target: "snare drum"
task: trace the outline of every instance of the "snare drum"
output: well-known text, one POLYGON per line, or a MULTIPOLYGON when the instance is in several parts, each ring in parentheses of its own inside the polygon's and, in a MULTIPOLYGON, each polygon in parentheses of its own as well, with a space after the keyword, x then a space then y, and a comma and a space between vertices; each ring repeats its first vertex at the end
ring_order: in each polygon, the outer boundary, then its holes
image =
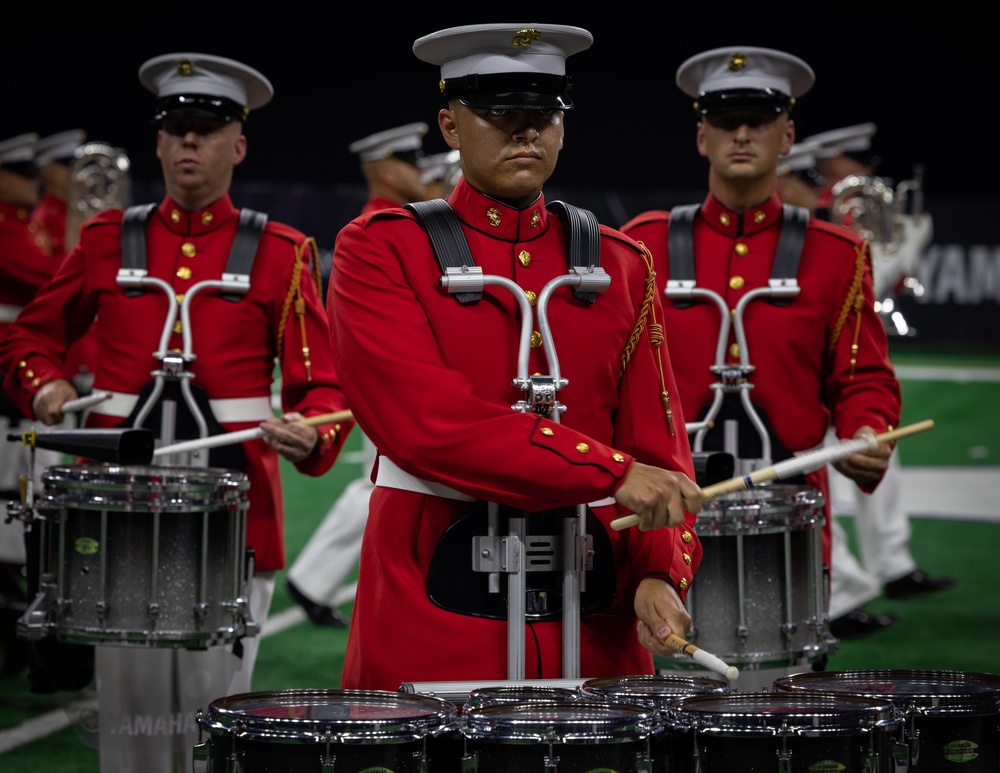
POLYGON ((59 640, 79 643, 199 649, 228 642, 259 632, 249 613, 249 581, 252 571, 245 542, 249 482, 243 473, 221 469, 84 464, 48 467, 43 474, 44 493, 36 502, 40 543, 40 591, 19 622, 19 635, 36 639, 54 633, 59 640))
MULTIPOLYGON (((687 594, 687 608, 693 622, 687 640, 742 670, 783 666, 812 661, 827 651, 829 639, 821 545, 821 528, 824 521, 822 493, 815 489, 777 484, 728 494, 707 502, 698 515, 695 527, 703 547, 703 556, 695 580, 687 594)), ((671 667, 687 668, 693 665, 689 657, 679 654, 672 658, 671 667)))
POLYGON ((578 700, 580 696, 579 691, 564 687, 537 685, 506 685, 472 689, 462 711, 486 706, 501 704, 578 700))
POLYGON ((461 761, 461 769, 466 772, 497 773, 509 771, 548 771, 552 773, 583 773, 598 770, 634 773, 652 770, 651 740, 662 730, 662 720, 656 711, 639 707, 577 700, 499 704, 470 709, 463 713, 461 731, 465 739, 465 754, 461 761))
POLYGON ((676 773, 769 773, 777 771, 865 771, 869 773, 893 773, 897 770, 892 755, 893 738, 898 734, 901 723, 889 702, 858 696, 766 692, 732 693, 681 698, 666 709, 668 727, 677 737, 689 739, 680 746, 687 751, 676 756, 676 773))
POLYGON ((891 702, 903 719, 903 741, 907 750, 909 771, 960 771, 964 773, 997 772, 1000 768, 1000 675, 985 673, 925 670, 861 670, 795 674, 775 680, 774 689, 799 696, 815 692, 861 695, 891 702))
POLYGON ((625 704, 637 705, 661 710, 679 698, 704 694, 717 694, 730 691, 727 682, 705 677, 690 676, 636 675, 632 676, 591 679, 584 682, 580 690, 581 697, 586 699, 625 704))
POLYGON ((236 770, 246 773, 286 773, 290 771, 389 771, 401 773, 435 770, 434 761, 428 758, 426 740, 453 727, 457 716, 456 705, 435 697, 373 690, 286 690, 275 692, 246 693, 217 699, 196 719, 202 731, 208 733, 207 741, 203 735, 194 749, 194 769, 200 773, 225 773, 236 770))

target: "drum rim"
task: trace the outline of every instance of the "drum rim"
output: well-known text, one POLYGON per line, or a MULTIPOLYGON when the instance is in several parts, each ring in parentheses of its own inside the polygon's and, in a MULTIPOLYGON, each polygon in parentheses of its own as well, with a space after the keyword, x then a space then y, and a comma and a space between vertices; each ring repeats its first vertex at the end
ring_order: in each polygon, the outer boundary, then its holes
POLYGON ((242 734, 252 735, 251 730, 261 730, 260 735, 288 740, 315 741, 333 737, 342 742, 394 741, 413 741, 451 727, 457 720, 457 708, 453 703, 434 696, 378 690, 297 688, 293 689, 239 693, 214 699, 207 710, 198 713, 197 721, 204 729, 224 732, 235 728, 242 734), (374 707, 413 709, 407 714, 400 712, 391 716, 354 718, 340 717, 278 717, 254 715, 246 709, 302 708, 304 703, 312 705, 329 705, 331 699, 340 699, 347 705, 356 707, 362 703, 374 707))
POLYGON ((643 740, 662 728, 662 720, 658 711, 633 705, 591 701, 540 701, 542 702, 496 704, 480 707, 472 707, 464 716, 459 730, 468 740, 501 743, 508 742, 546 744, 556 741, 565 744, 581 744, 624 743, 643 740), (557 734, 556 729, 566 731, 557 734))

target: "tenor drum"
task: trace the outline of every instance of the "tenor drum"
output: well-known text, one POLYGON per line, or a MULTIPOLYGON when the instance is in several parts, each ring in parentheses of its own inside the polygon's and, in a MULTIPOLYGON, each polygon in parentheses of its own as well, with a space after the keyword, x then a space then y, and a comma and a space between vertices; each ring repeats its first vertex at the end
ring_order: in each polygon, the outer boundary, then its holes
MULTIPOLYGON (((696 578, 687 595, 687 607, 693 623, 686 640, 745 671, 749 669, 777 667, 808 662, 827 652, 831 643, 826 606, 821 534, 824 519, 822 494, 817 489, 775 485, 726 494, 706 503, 697 518, 695 527, 704 550, 696 578)), ((679 654, 671 659, 670 668, 693 668, 689 657, 679 654)))
POLYGON ((465 752, 461 760, 461 769, 466 772, 497 773, 503 771, 549 771, 553 773, 584 773, 597 770, 614 771, 618 773, 644 773, 652 769, 652 740, 662 729, 662 720, 656 711, 636 706, 617 705, 578 700, 563 700, 489 705, 464 711, 461 728, 465 741, 465 752))
POLYGON ((53 634, 61 641, 108 645, 202 649, 259 632, 249 613, 249 584, 252 568, 245 542, 249 482, 243 473, 220 469, 83 464, 49 467, 43 474, 44 493, 36 503, 41 550, 39 593, 19 622, 19 636, 36 639, 53 634))
POLYGON ((491 705, 520 703, 563 701, 571 701, 580 699, 579 691, 566 687, 539 685, 505 685, 472 689, 462 711, 465 711, 491 705))
POLYGON ((730 687, 726 681, 697 676, 635 675, 620 677, 611 677, 586 680, 579 691, 583 699, 641 706, 662 710, 679 698, 705 694, 716 694, 728 692, 730 687))
POLYGON ((437 769, 427 752, 427 740, 453 727, 457 717, 456 705, 436 697, 371 690, 286 690, 275 692, 246 693, 217 699, 197 719, 202 735, 194 751, 194 770, 203 773, 286 773, 290 771, 389 771, 396 773, 425 772, 437 769))
POLYGON ((679 699, 666 709, 668 729, 679 738, 687 738, 679 744, 683 752, 676 755, 675 773, 775 773, 779 771, 864 771, 868 773, 895 773, 893 741, 901 723, 889 702, 859 696, 762 692, 742 693, 732 692, 721 695, 701 695, 679 699))
POLYGON ((912 773, 919 771, 961 771, 965 773, 995 772, 1000 770, 1000 674, 927 670, 860 670, 804 673, 783 677, 775 681, 774 690, 801 696, 818 692, 839 695, 861 695, 891 702, 903 720, 902 741, 906 748, 908 764, 906 769, 912 773))

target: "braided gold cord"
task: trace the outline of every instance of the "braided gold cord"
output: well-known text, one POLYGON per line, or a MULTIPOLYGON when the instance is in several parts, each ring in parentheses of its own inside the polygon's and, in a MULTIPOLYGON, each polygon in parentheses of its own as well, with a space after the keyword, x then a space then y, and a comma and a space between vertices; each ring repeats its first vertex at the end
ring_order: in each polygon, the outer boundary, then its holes
POLYGON ((625 349, 620 357, 620 371, 623 375, 626 367, 639 342, 644 328, 648 327, 650 345, 655 349, 661 389, 660 394, 672 438, 675 433, 669 393, 666 388, 662 362, 661 347, 664 341, 663 328, 656 318, 655 306, 656 274, 651 254, 642 242, 637 242, 641 248, 641 255, 646 265, 647 273, 644 296, 636 324, 631 333, 625 349))
POLYGON ((853 379, 856 366, 864 301, 863 288, 863 279, 865 267, 868 263, 868 243, 864 242, 860 248, 856 248, 855 270, 852 282, 844 301, 828 346, 828 352, 832 354, 838 342, 844 326, 850 314, 855 313, 857 318, 851 352, 851 359, 850 378, 853 379))

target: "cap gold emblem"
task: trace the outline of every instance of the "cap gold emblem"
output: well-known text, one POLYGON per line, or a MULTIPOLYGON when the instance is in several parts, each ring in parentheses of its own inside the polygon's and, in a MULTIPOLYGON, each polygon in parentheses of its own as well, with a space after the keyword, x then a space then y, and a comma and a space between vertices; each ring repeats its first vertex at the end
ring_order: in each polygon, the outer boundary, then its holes
POLYGON ((525 28, 517 32, 512 39, 512 45, 516 48, 522 48, 529 47, 535 41, 540 39, 541 35, 537 30, 530 28, 525 28))
POLYGON ((748 57, 743 53, 737 52, 732 54, 728 63, 728 69, 733 72, 737 72, 748 66, 748 57))
POLYGON ((185 77, 193 75, 195 66, 190 60, 182 60, 178 63, 177 70, 178 74, 185 77))

